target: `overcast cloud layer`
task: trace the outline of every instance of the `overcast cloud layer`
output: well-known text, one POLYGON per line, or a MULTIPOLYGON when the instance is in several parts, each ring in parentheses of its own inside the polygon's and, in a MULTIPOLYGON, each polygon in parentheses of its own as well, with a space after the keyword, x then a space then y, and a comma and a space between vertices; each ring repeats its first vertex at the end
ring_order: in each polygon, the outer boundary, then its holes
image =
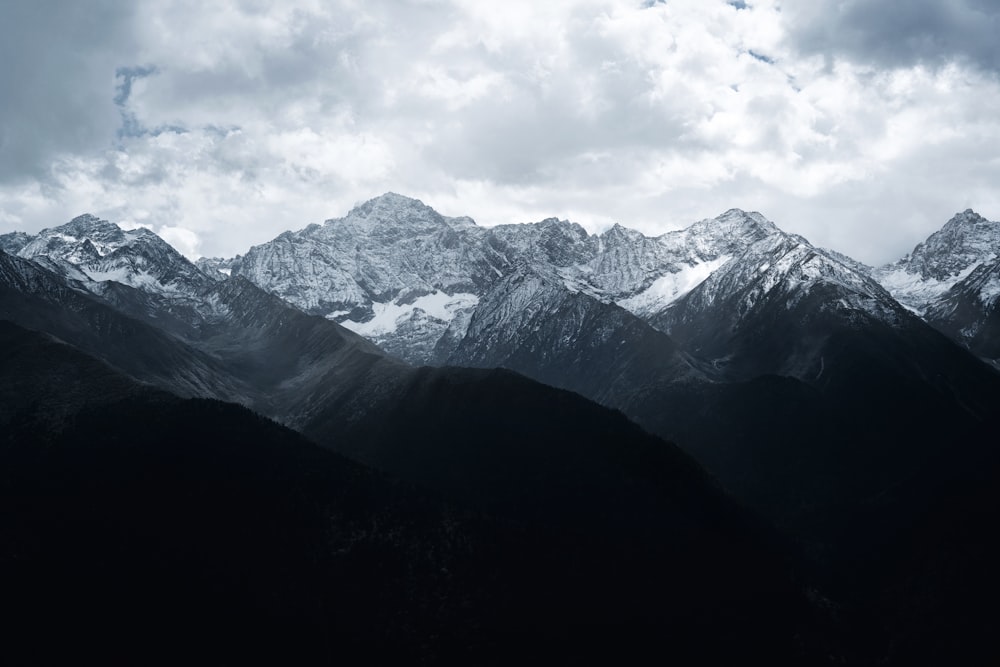
POLYGON ((760 211, 783 228, 873 264, 898 258, 959 210, 971 207, 993 220, 1000 217, 1000 10, 995 0, 830 1, 586 0, 550 3, 470 0, 296 2, 151 0, 142 2, 11 0, 0 6, 0 231, 37 231, 88 211, 128 225, 148 225, 188 255, 232 255, 287 230, 342 215, 356 203, 390 190, 419 198, 448 215, 470 215, 483 225, 566 217, 597 231, 616 221, 653 235, 735 207, 760 211))

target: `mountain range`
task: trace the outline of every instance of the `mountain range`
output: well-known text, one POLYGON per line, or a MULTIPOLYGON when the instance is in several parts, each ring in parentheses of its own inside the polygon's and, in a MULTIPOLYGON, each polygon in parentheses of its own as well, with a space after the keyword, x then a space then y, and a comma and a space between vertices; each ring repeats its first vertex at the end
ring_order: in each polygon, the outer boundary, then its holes
MULTIPOLYGON (((598 236, 561 219, 485 228, 466 217, 448 218, 416 200, 389 193, 358 206, 342 218, 288 232, 235 258, 203 258, 194 264, 149 230, 127 230, 89 215, 33 235, 0 234, 0 316, 7 354, 1 386, 9 460, 43 478, 52 470, 111 470, 117 482, 149 463, 106 448, 94 418, 125 442, 144 427, 125 410, 163 425, 161 413, 187 424, 155 437, 147 455, 162 463, 175 441, 193 442, 215 461, 244 457, 227 431, 250 433, 253 414, 207 400, 237 403, 279 422, 261 428, 254 466, 312 447, 302 436, 348 459, 310 453, 284 475, 381 475, 401 481, 433 538, 403 524, 386 530, 401 537, 378 558, 416 545, 461 561, 466 573, 453 598, 431 603, 441 579, 419 569, 398 576, 416 595, 393 605, 440 605, 433 629, 413 630, 413 612, 386 630, 404 653, 426 632, 445 637, 435 648, 475 662, 504 643, 486 630, 502 628, 549 649, 569 643, 587 655, 580 628, 595 624, 614 637, 639 640, 674 626, 675 655, 735 656, 738 642, 776 663, 885 660, 892 664, 987 651, 988 641, 941 619, 941 599, 962 606, 971 628, 994 616, 975 603, 977 586, 946 586, 960 543, 964 572, 992 591, 988 555, 999 552, 975 517, 995 504, 997 408, 1000 404, 995 331, 1000 226, 966 210, 896 263, 875 269, 780 229, 761 215, 734 209, 654 239, 617 225, 598 236), (491 540, 538 544, 537 553, 509 552, 516 562, 552 564, 516 594, 539 605, 534 614, 509 597, 495 607, 486 600, 510 584, 482 551, 491 540), (468 514, 469 542, 457 552, 433 525, 454 512, 468 514), (38 439, 56 443, 50 461, 29 454, 38 439), (699 642, 720 633, 733 639, 708 650, 699 642), (553 636, 538 631, 551 618, 561 619, 553 636), (66 456, 92 450, 87 466, 66 456), (631 609, 617 625, 609 610, 631 609), (457 621, 464 604, 472 625, 457 621), (762 595, 775 600, 751 612, 762 595), (934 541, 947 532, 949 549, 934 541)), ((363 525, 391 493, 374 480, 355 496, 323 500, 321 510, 363 525)), ((273 493, 254 471, 239 493, 273 493)), ((65 504, 53 503, 37 515, 69 522, 65 504)), ((21 523, 6 557, 34 539, 21 523)), ((28 492, 18 476, 6 482, 12 503, 28 492)), ((85 499, 87 486, 77 479, 65 499, 85 499)), ((178 469, 168 466, 155 483, 168 485, 178 469)), ((317 622, 293 594, 295 613, 317 622)), ((331 636, 306 632, 313 649, 331 636)), ((212 484, 222 469, 212 468, 198 484, 212 484)), ((209 493, 189 507, 223 502, 209 493)), ((304 481, 273 492, 298 494, 304 481)), ((328 610, 338 588, 323 592, 328 610)))
MULTIPOLYGON (((797 520, 798 512, 846 502, 866 502, 913 473, 934 453, 919 443, 964 442, 982 432, 1000 398, 994 373, 934 330, 948 331, 939 321, 923 320, 878 281, 887 274, 783 232, 761 215, 735 210, 652 239, 618 225, 597 236, 570 222, 556 220, 482 228, 468 218, 446 218, 417 200, 389 193, 357 207, 345 217, 284 234, 237 257, 210 265, 240 276, 308 312, 337 321, 409 363, 509 368, 542 382, 571 390, 619 410, 656 434, 680 443, 739 497, 778 521, 797 520), (860 430, 837 414, 853 414, 866 427, 860 430), (841 442, 860 438, 865 442, 849 452, 841 442), (711 416, 739 412, 739 420, 713 420, 711 416), (931 417, 918 424, 908 417, 916 410, 931 417), (905 446, 908 462, 899 464, 905 446)), ((952 256, 966 247, 1000 247, 995 225, 967 214, 955 236, 979 239, 923 253, 939 273, 969 270, 952 256), (994 231, 990 246, 980 228, 994 231)))

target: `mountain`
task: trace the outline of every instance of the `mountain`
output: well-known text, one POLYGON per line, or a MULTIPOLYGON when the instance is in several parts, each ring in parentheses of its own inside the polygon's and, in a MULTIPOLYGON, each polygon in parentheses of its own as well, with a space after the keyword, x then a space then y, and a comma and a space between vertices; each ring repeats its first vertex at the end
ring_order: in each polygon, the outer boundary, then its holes
POLYGON ((877 283, 797 236, 774 233, 752 244, 742 253, 715 271, 690 292, 653 317, 653 323, 722 376, 732 379, 747 379, 768 373, 802 379, 819 377, 824 369, 820 349, 824 340, 839 326, 863 328, 865 319, 895 327, 907 318, 906 312, 877 283))
POLYGON ((22 246, 18 258, 0 253, 0 315, 23 326, 46 331, 107 362, 128 375, 184 396, 200 396, 240 402, 286 423, 300 423, 318 399, 320 384, 326 397, 337 391, 349 391, 355 376, 360 376, 369 365, 381 362, 384 355, 364 339, 322 318, 309 317, 243 279, 213 281, 151 231, 141 229, 127 232, 106 221, 84 215, 63 226, 45 230, 22 246))
MULTIPOLYGON (((0 317, 41 333, 0 325, 5 347, 0 383, 5 389, 5 507, 42 506, 37 515, 16 513, 4 534, 15 536, 1 554, 35 554, 15 600, 40 614, 30 595, 49 571, 73 572, 65 539, 118 546, 81 566, 112 582, 117 569, 148 585, 122 562, 163 574, 169 614, 191 614, 180 600, 213 580, 206 617, 231 617, 234 627, 275 627, 306 655, 361 638, 387 655, 516 656, 536 642, 583 659, 626 646, 646 652, 651 637, 667 636, 670 656, 731 661, 739 653, 797 665, 823 654, 846 662, 853 651, 903 664, 916 654, 985 653, 983 641, 941 621, 942 605, 968 605, 959 618, 988 619, 974 599, 992 553, 975 520, 990 508, 998 375, 898 303, 859 263, 781 231, 758 214, 735 210, 654 239, 617 226, 598 236, 562 220, 482 229, 466 218, 445 218, 417 201, 390 194, 355 208, 347 217, 286 234, 237 258, 192 264, 144 231, 127 232, 88 216, 32 238, 4 237, 21 258, 0 252, 0 317), (730 500, 689 456, 628 420, 679 442, 740 498, 775 521, 821 566, 819 589, 835 591, 844 608, 810 591, 786 543, 730 500), (237 407, 169 397, 154 386, 180 394, 236 400, 290 426, 328 450, 303 449, 292 434, 237 407), (348 480, 371 479, 368 469, 329 463, 329 449, 404 481, 396 496, 378 481, 355 492, 348 480), (857 607, 887 624, 892 652, 855 626, 857 607), (348 567, 331 555, 360 535, 364 552, 348 567), (949 589, 956 562, 967 564, 974 583, 949 589), (939 544, 950 536, 974 552, 968 558, 939 544), (439 365, 416 369, 372 344, 405 358, 439 365), (913 633, 944 631, 931 648, 913 633), (389 494, 391 509, 371 509, 370 500, 389 494), (190 556, 191 544, 205 544, 208 561, 190 556), (248 596, 239 581, 255 581, 262 597, 248 596), (602 408, 565 388, 623 411, 602 408), (193 500, 175 494, 196 488, 193 500)), ((93 598, 82 577, 60 575, 49 590, 93 598)), ((141 602, 116 588, 110 604, 130 608, 141 602)))
POLYGON ((24 232, 13 232, 0 235, 0 250, 10 254, 15 254, 31 240, 32 236, 24 232))
POLYGON ((63 225, 43 230, 20 248, 16 255, 28 259, 43 257, 52 262, 69 264, 95 282, 112 281, 167 295, 175 295, 198 291, 205 288, 210 282, 205 275, 172 247, 150 230, 142 228, 126 231, 114 224, 90 215, 82 215, 63 225))
POLYGON ((233 400, 246 400, 247 388, 230 376, 218 361, 155 326, 125 314, 97 295, 96 284, 74 280, 32 261, 12 256, 0 251, 0 318, 28 328, 45 332, 81 349, 136 379, 151 383, 183 396, 209 396, 233 400))
POLYGON ((638 399, 638 395, 665 381, 680 383, 703 381, 704 377, 670 339, 621 307, 566 288, 562 276, 523 266, 512 271, 483 295, 474 313, 457 327, 452 324, 437 345, 438 362, 483 368, 504 367, 518 371, 545 383, 574 390, 599 402, 626 410, 638 399))
MULTIPOLYGON (((372 344, 325 318, 305 314, 239 276, 221 281, 208 281, 201 292, 187 291, 191 321, 165 316, 172 304, 157 285, 146 291, 116 282, 73 282, 25 259, 3 256, 13 267, 36 278, 33 283, 10 283, 9 302, 29 301, 5 313, 25 326, 35 326, 101 358, 137 378, 174 391, 180 385, 131 358, 137 349, 151 354, 176 372, 198 363, 205 381, 182 394, 236 399, 299 430, 323 444, 363 462, 494 512, 541 504, 582 517, 576 484, 595 483, 608 474, 632 476, 617 459, 630 438, 644 440, 622 417, 608 417, 616 426, 573 431, 601 408, 524 379, 453 368, 418 370, 387 357, 372 344), (466 388, 466 395, 446 399, 457 412, 447 419, 435 416, 443 399, 440 394, 456 383, 466 388), (565 469, 567 457, 581 457, 585 451, 594 459, 575 480, 565 469), (114 345, 113 331, 124 328, 136 333, 137 342, 114 345), (506 406, 510 394, 536 397, 530 405, 506 406), (423 428, 429 431, 415 442, 434 442, 413 453, 406 447, 423 428), (413 411, 407 418, 388 419, 403 402, 413 411), (539 430, 512 428, 509 415, 517 413, 519 422, 539 430), (573 407, 567 415, 553 408, 568 400, 573 407), (525 463, 531 466, 533 482, 523 479, 525 463), (449 424, 447 435, 437 434, 442 424, 449 424), (538 441, 548 453, 539 459, 538 441), (404 425, 408 431, 382 431, 404 425), (477 439, 474 450, 464 444, 477 439)), ((599 495, 606 514, 636 516, 634 505, 645 499, 621 500, 621 507, 612 513, 613 497, 625 489, 604 489, 599 495)), ((87 246, 84 230, 76 229, 74 239, 87 246)), ((77 255, 63 253, 69 264, 77 255)))
POLYGON ((997 298, 1000 294, 1000 223, 990 221, 968 209, 954 217, 901 260, 877 269, 872 273, 897 299, 925 318, 927 322, 994 365, 1000 357, 996 333, 1000 315, 997 311, 997 298))
POLYGON ((488 229, 477 226, 470 218, 446 218, 419 201, 390 193, 356 207, 345 217, 284 234, 269 243, 253 247, 243 257, 229 262, 234 275, 242 275, 307 312, 336 320, 411 363, 440 362, 446 351, 437 343, 461 337, 461 329, 483 296, 513 271, 525 266, 557 277, 569 291, 584 293, 606 303, 617 302, 635 314, 654 313, 695 285, 739 248, 775 228, 760 215, 731 211, 713 221, 703 221, 684 231, 649 239, 617 225, 601 236, 590 236, 578 225, 553 219, 527 225, 503 225, 488 229))
POLYGON ((444 218, 419 201, 390 193, 355 208, 345 217, 284 234, 231 263, 233 272, 311 312, 338 320, 398 357, 412 362, 510 369, 618 409, 659 436, 681 443, 741 498, 779 521, 797 521, 815 508, 873 498, 923 465, 930 451, 979 430, 1000 399, 1000 384, 993 374, 938 335, 869 276, 869 267, 778 229, 762 215, 735 210, 652 239, 617 225, 600 235, 589 235, 581 226, 551 218, 538 223, 481 228, 467 218, 444 218), (907 402, 927 407, 927 423, 913 427, 907 402), (842 414, 857 414, 855 422, 844 422, 842 414), (911 442, 908 456, 896 443, 911 442), (863 480, 854 467, 865 466, 863 480))
POLYGON ((966 346, 979 357, 1000 368, 1000 289, 1000 259, 979 265, 964 279, 958 282, 945 292, 929 306, 924 317, 933 326, 966 346))
POLYGON ((1000 252, 1000 224, 987 220, 970 209, 952 217, 941 229, 916 246, 912 252, 895 263, 883 266, 876 270, 875 275, 901 302, 922 313, 941 295, 966 278, 978 267, 995 260, 1000 252))
MULTIPOLYGON (((0 367, 0 388, 16 388, 18 400, 0 414, 0 567, 5 616, 14 619, 5 652, 37 662, 58 661, 72 655, 100 655, 106 661, 172 662, 192 652, 215 662, 288 660, 299 662, 414 659, 433 664, 503 663, 524 655, 586 663, 658 653, 678 659, 724 660, 752 654, 774 664, 822 664, 830 652, 840 653, 835 621, 797 585, 787 555, 763 527, 736 506, 684 455, 628 424, 620 415, 509 373, 420 370, 404 387, 405 399, 364 417, 365 449, 403 472, 415 464, 426 491, 398 482, 307 442, 302 437, 240 407, 202 399, 184 400, 139 384, 79 350, 43 334, 0 321, 0 348, 9 353, 0 367), (59 420, 50 418, 53 405, 65 408, 59 420)), ((339 436, 351 425, 332 424, 339 436)))

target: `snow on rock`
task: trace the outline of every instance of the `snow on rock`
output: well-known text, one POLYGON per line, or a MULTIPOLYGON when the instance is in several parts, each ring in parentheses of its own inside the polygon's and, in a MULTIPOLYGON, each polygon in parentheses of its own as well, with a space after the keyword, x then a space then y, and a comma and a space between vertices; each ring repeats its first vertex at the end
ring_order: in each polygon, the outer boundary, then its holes
MULTIPOLYGON (((421 296, 408 303, 402 303, 398 300, 385 303, 372 303, 373 317, 367 321, 357 322, 348 319, 343 321, 343 326, 365 337, 378 338, 394 332, 403 321, 410 319, 415 311, 420 311, 444 323, 450 323, 458 311, 473 307, 478 303, 479 298, 475 294, 461 293, 449 295, 442 291, 436 290, 429 294, 421 296)), ((334 317, 346 315, 345 310, 327 316, 334 317)))
POLYGON ((996 347, 989 332, 1000 318, 997 305, 1000 289, 1000 223, 987 220, 970 209, 956 215, 900 261, 873 270, 872 275, 904 305, 916 312, 930 324, 983 358, 996 363, 996 347))
MULTIPOLYGON (((675 272, 669 272, 659 277, 644 290, 630 297, 618 300, 617 304, 640 316, 661 311, 689 292, 732 258, 727 254, 713 260, 697 263, 691 266, 686 266, 675 272)), ((759 270, 766 270, 766 264, 759 270)))
POLYGON ((933 306, 935 301, 964 281, 979 267, 996 259, 1000 254, 1000 223, 989 221, 970 209, 954 216, 938 231, 916 246, 912 252, 897 262, 874 269, 871 274, 901 302, 921 313, 925 313, 933 306))
MULTIPOLYGON (((801 285, 806 292, 816 283, 844 284, 846 294, 861 293, 852 307, 879 310, 875 304, 891 298, 863 274, 863 265, 839 254, 811 247, 805 239, 786 234, 760 214, 732 209, 715 218, 698 221, 687 228, 651 238, 618 224, 595 236, 577 224, 553 217, 534 223, 478 227, 472 219, 444 217, 420 201, 390 193, 357 206, 344 217, 283 234, 228 263, 234 275, 240 275, 311 313, 329 317, 407 360, 422 363, 441 358, 442 350, 455 348, 459 335, 483 335, 482 299, 489 293, 491 327, 501 327, 526 340, 533 332, 517 330, 524 318, 519 309, 548 309, 547 300, 561 300, 565 294, 579 294, 622 307, 653 325, 680 300, 698 291, 699 299, 714 298, 754 278, 754 288, 745 294, 743 309, 753 309, 753 300, 780 283, 801 285)), ((891 320, 889 307, 881 314, 891 320)))
MULTIPOLYGON (((957 273, 941 279, 932 276, 924 277, 920 273, 912 272, 901 266, 884 267, 874 274, 880 284, 892 293, 896 299, 918 314, 924 314, 937 299, 970 276, 984 262, 978 260, 971 263, 957 273)), ((986 259, 994 259, 992 255, 986 259)))
POLYGON ((82 215, 61 226, 43 230, 18 249, 18 256, 36 261, 75 279, 88 279, 94 283, 114 281, 148 292, 166 296, 179 297, 193 296, 208 286, 211 281, 195 266, 153 232, 144 228, 124 230, 114 224, 91 215, 82 215))

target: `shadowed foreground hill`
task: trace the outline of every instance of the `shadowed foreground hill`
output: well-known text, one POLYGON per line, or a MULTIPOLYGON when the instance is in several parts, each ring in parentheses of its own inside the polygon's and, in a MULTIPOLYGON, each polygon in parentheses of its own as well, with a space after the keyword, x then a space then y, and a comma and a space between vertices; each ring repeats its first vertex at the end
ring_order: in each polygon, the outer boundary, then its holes
MULTIPOLYGON (((781 556, 759 529, 705 482, 697 467, 642 450, 610 475, 646 467, 645 481, 589 480, 590 462, 572 463, 572 450, 551 425, 536 423, 544 437, 511 451, 522 463, 500 468, 503 476, 520 466, 535 507, 496 502, 489 513, 463 507, 491 507, 469 493, 449 493, 460 502, 437 499, 312 445, 296 434, 237 406, 200 399, 183 400, 148 388, 104 393, 107 387, 128 382, 93 359, 38 334, 9 325, 0 328, 0 348, 18 347, 20 363, 0 366, 0 385, 7 386, 12 368, 20 378, 21 407, 4 414, 0 442, 0 606, 15 623, 5 628, 8 652, 44 663, 91 658, 111 663, 316 664, 415 660, 427 663, 596 662, 654 652, 666 659, 730 660, 750 655, 774 664, 823 664, 830 650, 829 625, 794 585, 781 556), (567 455, 568 483, 554 487, 551 503, 538 491, 525 450, 533 447, 541 460, 567 455), (66 395, 108 396, 50 422, 42 408, 62 390, 45 381, 57 350, 66 395), (625 509, 614 502, 647 497, 649 506, 635 505, 638 521, 612 528, 625 509), (600 500, 569 495, 568 489, 599 490, 612 499, 608 517, 600 516, 600 500), (636 493, 615 488, 647 485, 636 493)), ((408 444, 443 454, 456 448, 442 424, 437 434, 451 449, 433 449, 433 429, 404 413, 385 413, 381 446, 391 450, 409 422, 408 444)), ((447 405, 452 396, 418 384, 414 389, 447 405)), ((580 427, 596 426, 581 413, 580 427)), ((505 498, 496 488, 483 497, 505 498)))

